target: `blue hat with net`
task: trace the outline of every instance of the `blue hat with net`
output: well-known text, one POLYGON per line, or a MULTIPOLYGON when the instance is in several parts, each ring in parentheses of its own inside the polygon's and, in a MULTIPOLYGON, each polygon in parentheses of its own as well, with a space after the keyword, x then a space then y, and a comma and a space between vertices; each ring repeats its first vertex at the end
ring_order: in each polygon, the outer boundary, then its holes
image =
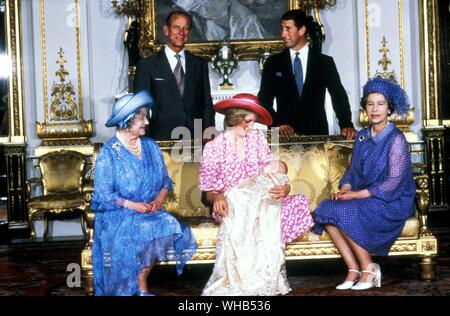
POLYGON ((407 94, 401 87, 399 84, 391 80, 376 77, 368 80, 363 89, 363 97, 365 97, 372 93, 380 93, 384 95, 389 105, 393 107, 396 111, 398 115, 402 116, 406 115, 409 109, 410 105, 407 94))

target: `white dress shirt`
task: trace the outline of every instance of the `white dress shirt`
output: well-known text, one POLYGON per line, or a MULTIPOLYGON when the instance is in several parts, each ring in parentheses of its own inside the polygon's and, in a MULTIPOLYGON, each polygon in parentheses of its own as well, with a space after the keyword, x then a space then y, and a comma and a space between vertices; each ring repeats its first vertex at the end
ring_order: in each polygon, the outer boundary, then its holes
MULTIPOLYGON (((172 72, 174 72, 174 70, 178 61, 176 57, 175 56, 177 53, 175 52, 166 45, 164 49, 164 51, 169 62, 172 72)), ((183 49, 178 53, 181 57, 180 58, 184 74, 186 71, 185 50, 183 49)))

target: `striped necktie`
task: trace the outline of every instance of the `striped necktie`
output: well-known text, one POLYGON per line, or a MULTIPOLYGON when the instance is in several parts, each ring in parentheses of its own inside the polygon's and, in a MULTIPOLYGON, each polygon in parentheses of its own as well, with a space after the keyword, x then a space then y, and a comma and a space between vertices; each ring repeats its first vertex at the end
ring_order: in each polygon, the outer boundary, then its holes
POLYGON ((179 90, 181 95, 183 95, 184 89, 184 73, 183 68, 181 62, 181 57, 178 53, 174 56, 177 58, 177 62, 176 66, 174 70, 174 73, 179 90))

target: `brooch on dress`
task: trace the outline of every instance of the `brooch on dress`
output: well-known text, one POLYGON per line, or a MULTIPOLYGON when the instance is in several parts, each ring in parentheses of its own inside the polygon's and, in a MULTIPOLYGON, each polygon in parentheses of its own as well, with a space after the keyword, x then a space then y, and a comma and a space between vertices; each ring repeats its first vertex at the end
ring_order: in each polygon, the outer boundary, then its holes
POLYGON ((118 155, 119 159, 123 158, 122 157, 121 147, 122 145, 121 143, 117 141, 118 142, 116 142, 112 144, 112 148, 115 149, 118 155))
POLYGON ((363 142, 362 141, 366 138, 363 136, 359 136, 359 141, 363 142))

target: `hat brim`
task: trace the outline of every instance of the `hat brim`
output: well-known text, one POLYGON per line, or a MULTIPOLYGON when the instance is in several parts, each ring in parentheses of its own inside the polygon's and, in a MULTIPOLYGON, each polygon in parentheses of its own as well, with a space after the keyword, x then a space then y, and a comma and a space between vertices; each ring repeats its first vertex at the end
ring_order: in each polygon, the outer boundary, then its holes
POLYGON ((143 107, 146 107, 150 109, 153 104, 153 99, 147 91, 140 91, 128 100, 124 106, 116 113, 113 113, 105 124, 106 127, 112 127, 116 126, 129 115, 134 112, 143 107))
POLYGON ((225 115, 228 109, 235 108, 241 108, 256 113, 257 117, 256 122, 266 125, 270 126, 272 124, 273 120, 271 115, 265 108, 258 104, 249 100, 243 99, 236 99, 230 98, 232 99, 227 99, 217 102, 214 106, 214 110, 217 112, 225 115))

